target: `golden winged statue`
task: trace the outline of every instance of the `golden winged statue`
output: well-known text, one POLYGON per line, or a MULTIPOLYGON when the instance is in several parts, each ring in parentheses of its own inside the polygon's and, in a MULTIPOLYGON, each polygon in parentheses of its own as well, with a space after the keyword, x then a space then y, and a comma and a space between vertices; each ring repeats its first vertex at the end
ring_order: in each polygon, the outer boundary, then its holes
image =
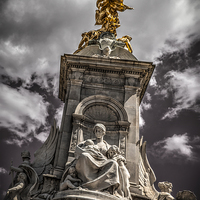
POLYGON ((134 9, 128 6, 123 3, 123 0, 97 0, 96 5, 98 9, 97 11, 96 9, 96 24, 94 25, 102 25, 102 28, 99 30, 106 31, 116 34, 116 27, 117 29, 120 25, 119 17, 118 15, 118 11, 122 12, 126 10, 127 9, 134 9))
MULTIPOLYGON (((96 21, 95 25, 102 25, 102 27, 101 28, 97 30, 93 30, 88 32, 84 32, 82 35, 82 39, 79 44, 78 49, 73 53, 75 54, 82 50, 83 49, 88 46, 89 42, 90 41, 94 39, 98 39, 102 32, 109 32, 115 35, 115 37, 117 36, 116 29, 121 26, 120 25, 119 16, 117 11, 122 12, 128 9, 134 9, 124 4, 124 0, 97 0, 96 4, 97 8, 95 17, 96 21)), ((129 36, 124 36, 121 38, 117 40, 125 43, 128 50, 132 53, 132 48, 130 44, 130 40, 133 39, 129 36)))

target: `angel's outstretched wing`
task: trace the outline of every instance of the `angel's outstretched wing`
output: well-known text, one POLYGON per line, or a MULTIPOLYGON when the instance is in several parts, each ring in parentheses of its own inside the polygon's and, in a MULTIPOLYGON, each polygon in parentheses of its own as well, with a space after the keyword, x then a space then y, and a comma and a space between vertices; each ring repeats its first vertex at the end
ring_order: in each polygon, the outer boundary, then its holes
POLYGON ((41 148, 36 151, 34 155, 35 157, 35 159, 33 163, 32 162, 32 167, 34 168, 38 175, 40 179, 42 178, 42 174, 48 174, 50 170, 52 167, 55 155, 56 149, 58 143, 59 133, 60 135, 59 127, 57 127, 56 122, 54 119, 54 124, 51 128, 50 134, 49 135, 47 139, 41 147, 41 148))
POLYGON ((142 138, 140 142, 140 158, 139 175, 139 182, 143 189, 144 194, 148 197, 154 200, 155 199, 157 199, 159 195, 159 192, 155 189, 154 184, 155 180, 156 182, 156 177, 152 168, 151 167, 147 158, 146 149, 146 142, 143 143, 142 138))

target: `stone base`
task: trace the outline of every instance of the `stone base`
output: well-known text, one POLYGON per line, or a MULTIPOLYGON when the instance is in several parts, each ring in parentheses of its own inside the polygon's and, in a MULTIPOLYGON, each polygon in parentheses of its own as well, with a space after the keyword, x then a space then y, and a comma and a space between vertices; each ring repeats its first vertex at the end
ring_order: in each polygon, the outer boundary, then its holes
POLYGON ((145 196, 133 193, 131 193, 132 199, 133 200, 151 200, 151 199, 145 196))
POLYGON ((105 193, 95 191, 83 190, 65 190, 67 191, 62 191, 57 193, 53 199, 54 200, 118 200, 120 199, 112 195, 105 193))
MULTIPOLYGON (((101 192, 96 191, 84 190, 65 190, 67 191, 62 191, 57 193, 53 199, 54 200, 127 200, 127 198, 119 198, 109 194, 101 192)), ((133 194, 132 195, 132 199, 135 200, 147 200, 150 199, 146 197, 141 195, 133 194)))

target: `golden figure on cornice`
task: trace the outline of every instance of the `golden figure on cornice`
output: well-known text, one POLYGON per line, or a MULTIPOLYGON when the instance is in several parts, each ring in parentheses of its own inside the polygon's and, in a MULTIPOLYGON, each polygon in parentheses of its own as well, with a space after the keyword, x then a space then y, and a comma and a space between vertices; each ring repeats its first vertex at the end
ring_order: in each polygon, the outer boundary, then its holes
POLYGON ((93 30, 91 31, 82 33, 82 38, 79 44, 78 48, 79 49, 75 51, 74 54, 77 53, 83 49, 88 46, 90 40, 94 39, 98 39, 99 35, 100 37, 101 31, 97 30, 93 30))
MULTIPOLYGON (((101 33, 105 32, 109 32, 113 34, 114 34, 115 38, 117 35, 116 30, 119 26, 120 28, 120 23, 118 13, 118 11, 122 12, 128 9, 134 9, 122 3, 125 0, 97 0, 96 4, 97 8, 95 17, 96 21, 95 25, 103 25, 100 29, 82 33, 82 38, 79 44, 78 49, 73 53, 75 54, 79 52, 83 49, 89 45, 89 41, 93 40, 93 39, 97 40, 101 34, 101 33)), ((117 39, 117 41, 120 41, 124 43, 129 51, 130 52, 132 53, 132 48, 130 42, 132 38, 131 37, 126 35, 121 38, 117 39)))
POLYGON ((120 38, 116 40, 121 41, 125 43, 127 48, 129 51, 130 52, 132 53, 133 49, 132 51, 132 47, 130 43, 130 42, 132 39, 133 38, 127 35, 123 36, 122 38, 120 38))

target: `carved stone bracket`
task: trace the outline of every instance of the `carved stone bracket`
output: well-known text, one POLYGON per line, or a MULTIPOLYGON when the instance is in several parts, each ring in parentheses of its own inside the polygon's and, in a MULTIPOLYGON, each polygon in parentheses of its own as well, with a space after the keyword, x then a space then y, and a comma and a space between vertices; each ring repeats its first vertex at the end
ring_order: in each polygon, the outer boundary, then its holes
POLYGON ((70 79, 83 80, 83 74, 85 70, 86 69, 79 69, 71 67, 71 69, 70 67, 71 71, 68 78, 70 79))

